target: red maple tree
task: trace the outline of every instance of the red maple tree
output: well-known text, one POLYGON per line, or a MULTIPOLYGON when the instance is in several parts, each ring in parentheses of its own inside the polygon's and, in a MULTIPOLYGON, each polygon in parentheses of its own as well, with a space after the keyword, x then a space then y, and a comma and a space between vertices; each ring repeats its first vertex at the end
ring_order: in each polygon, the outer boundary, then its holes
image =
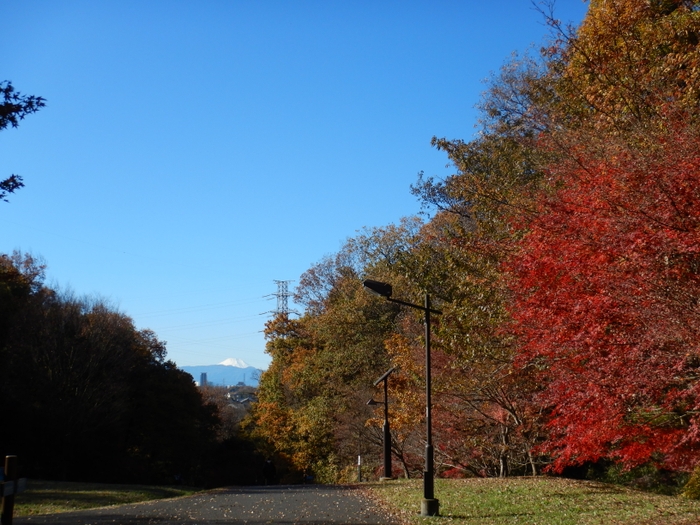
POLYGON ((700 442, 700 174, 700 134, 693 128, 679 125, 654 137, 645 136, 643 147, 610 139, 605 144, 580 141, 571 147, 571 160, 550 168, 554 191, 540 199, 538 213, 520 226, 525 232, 518 254, 508 264, 513 294, 513 328, 520 338, 519 365, 536 369, 543 386, 538 400, 549 410, 549 437, 544 448, 554 459, 553 468, 558 471, 567 466, 608 458, 630 467, 651 461, 678 470, 691 470, 698 461, 700 442))

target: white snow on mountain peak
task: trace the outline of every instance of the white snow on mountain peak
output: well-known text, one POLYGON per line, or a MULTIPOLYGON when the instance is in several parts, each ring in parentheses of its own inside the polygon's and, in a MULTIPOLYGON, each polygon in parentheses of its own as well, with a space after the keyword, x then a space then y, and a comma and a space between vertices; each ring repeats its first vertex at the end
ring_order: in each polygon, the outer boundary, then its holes
POLYGON ((238 367, 239 368, 246 368, 250 366, 242 360, 241 359, 233 358, 229 358, 219 363, 221 365, 238 367))

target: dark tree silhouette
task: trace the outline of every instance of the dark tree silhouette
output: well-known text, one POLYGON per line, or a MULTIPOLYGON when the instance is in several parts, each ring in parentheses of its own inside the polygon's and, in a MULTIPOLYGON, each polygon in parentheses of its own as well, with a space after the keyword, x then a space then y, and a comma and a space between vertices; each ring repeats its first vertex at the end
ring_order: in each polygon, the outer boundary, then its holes
MULTIPOLYGON (((24 119, 26 115, 34 113, 45 106, 45 98, 29 95, 23 95, 14 89, 13 85, 8 81, 2 81, 0 84, 0 130, 10 127, 18 127, 20 121, 24 119)), ((0 200, 7 202, 7 195, 24 186, 21 176, 13 174, 9 177, 0 181, 0 200)))

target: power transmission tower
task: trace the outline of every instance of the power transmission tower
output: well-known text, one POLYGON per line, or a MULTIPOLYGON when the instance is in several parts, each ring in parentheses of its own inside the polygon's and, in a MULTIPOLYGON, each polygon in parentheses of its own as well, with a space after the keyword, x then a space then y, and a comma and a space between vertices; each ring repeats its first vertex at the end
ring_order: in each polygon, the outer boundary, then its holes
POLYGON ((269 295, 265 297, 273 296, 277 298, 277 307, 275 310, 268 312, 278 316, 288 317, 290 313, 300 314, 294 310, 290 310, 288 300, 292 294, 289 292, 288 285, 293 280, 273 280, 277 285, 277 293, 269 295))
POLYGON ((288 280, 273 280, 277 285, 278 290, 276 294, 272 294, 277 297, 277 308, 274 313, 278 315, 282 314, 286 316, 289 314, 288 299, 290 295, 288 288, 288 283, 292 281, 288 280))

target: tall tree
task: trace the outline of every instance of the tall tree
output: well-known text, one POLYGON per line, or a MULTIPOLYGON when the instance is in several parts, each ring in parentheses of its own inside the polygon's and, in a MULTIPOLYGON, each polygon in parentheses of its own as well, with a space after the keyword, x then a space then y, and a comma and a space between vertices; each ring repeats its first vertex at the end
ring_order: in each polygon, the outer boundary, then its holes
POLYGON ((608 457, 629 467, 653 460, 671 469, 686 470, 697 464, 699 409, 697 371, 699 359, 700 249, 700 195, 697 182, 700 175, 700 145, 697 128, 676 122, 671 131, 655 134, 656 148, 642 151, 609 137, 594 151, 588 142, 578 149, 577 163, 552 167, 552 175, 567 182, 563 188, 541 201, 540 213, 529 222, 521 253, 509 263, 515 279, 512 284, 517 300, 511 309, 522 341, 522 362, 538 372, 547 386, 540 399, 552 410, 547 450, 554 455, 556 469, 608 457))
POLYGON ((587 15, 575 36, 564 35, 562 46, 553 48, 563 66, 557 90, 559 96, 561 121, 567 121, 566 127, 583 126, 619 134, 642 123, 657 119, 669 105, 676 107, 697 108, 700 77, 698 46, 700 42, 700 14, 697 0, 658 0, 643 2, 632 0, 592 0, 587 15))
POLYGON ((214 410, 204 402, 191 377, 166 360, 165 345, 149 330, 136 330, 131 319, 100 301, 82 299, 50 289, 43 284, 43 264, 32 256, 0 256, 0 313, 7 314, 0 317, 0 408, 5 426, 11 430, 0 435, 0 454, 15 454, 21 456, 27 475, 49 479, 167 482, 178 472, 192 481, 202 482, 203 457, 214 443, 217 420, 214 410))
POLYGON ((299 470, 313 470, 319 479, 330 481, 344 468, 353 465, 363 435, 374 436, 372 429, 365 430, 365 422, 371 415, 366 403, 371 394, 371 383, 391 365, 383 343, 398 312, 396 305, 374 301, 362 288, 362 276, 372 266, 376 272, 384 271, 408 238, 406 233, 416 227, 409 222, 401 226, 387 229, 379 245, 369 232, 349 240, 337 255, 325 258, 302 275, 295 299, 307 309, 301 319, 277 318, 267 326, 267 350, 273 358, 270 368, 261 376, 258 405, 254 410, 254 421, 259 435, 266 435, 272 446, 291 460, 299 470))
POLYGON ((438 351, 444 353, 442 376, 438 367, 435 383, 440 410, 449 411, 436 419, 445 423, 445 433, 439 437, 447 445, 440 451, 446 463, 464 471, 480 475, 503 475, 538 471, 538 458, 531 453, 532 446, 543 438, 536 412, 528 403, 534 385, 527 372, 514 369, 515 348, 512 334, 502 329, 509 318, 507 308, 511 295, 503 278, 502 263, 509 257, 522 233, 511 226, 513 218, 531 215, 537 195, 548 183, 542 168, 553 153, 537 148, 541 138, 549 129, 550 112, 547 105, 553 99, 554 65, 515 56, 493 79, 480 104, 482 112, 482 132, 470 142, 433 138, 433 145, 446 153, 456 172, 443 181, 420 177, 413 190, 423 203, 437 212, 421 233, 422 241, 412 253, 414 268, 424 270, 407 272, 417 286, 429 291, 442 302, 444 313, 436 327, 438 351))
MULTIPOLYGON (((10 126, 17 127, 20 121, 24 119, 26 115, 32 114, 45 106, 45 99, 41 97, 24 95, 16 91, 12 84, 8 81, 2 81, 0 87, 0 131, 10 126)), ((7 195, 24 186, 22 179, 19 175, 12 174, 10 177, 0 181, 0 200, 7 201, 7 195)))
POLYGON ((577 34, 564 31, 552 17, 548 18, 561 37, 546 49, 552 96, 538 99, 546 104, 535 114, 548 116, 535 144, 543 153, 539 167, 545 181, 530 213, 514 219, 523 238, 521 254, 507 264, 515 278, 510 284, 516 300, 511 309, 526 369, 537 372, 544 389, 540 398, 552 412, 546 449, 555 457, 555 469, 607 457, 629 467, 651 460, 670 468, 689 469, 694 463, 694 374, 689 368, 695 351, 695 336, 694 219, 696 168, 697 73, 699 17, 697 1, 638 2, 631 0, 591 1, 589 12, 577 34))

